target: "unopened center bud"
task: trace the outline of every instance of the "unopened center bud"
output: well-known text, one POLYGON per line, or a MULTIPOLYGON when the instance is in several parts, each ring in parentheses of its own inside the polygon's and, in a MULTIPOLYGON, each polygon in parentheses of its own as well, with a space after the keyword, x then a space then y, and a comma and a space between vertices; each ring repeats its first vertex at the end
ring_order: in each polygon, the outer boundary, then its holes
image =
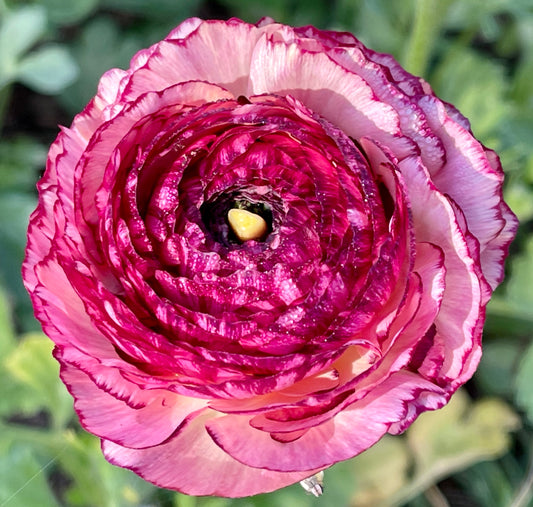
POLYGON ((265 220, 259 215, 243 209, 232 208, 228 212, 228 222, 233 232, 238 239, 243 242, 250 240, 261 240, 268 230, 268 226, 265 220))

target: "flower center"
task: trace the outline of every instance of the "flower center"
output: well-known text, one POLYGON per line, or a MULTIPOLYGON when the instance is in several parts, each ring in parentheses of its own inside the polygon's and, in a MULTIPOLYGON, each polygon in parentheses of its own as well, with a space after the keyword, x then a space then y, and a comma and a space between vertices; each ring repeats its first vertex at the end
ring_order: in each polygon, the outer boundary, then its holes
POLYGON ((266 222, 262 216, 243 209, 233 208, 228 211, 227 219, 232 231, 239 240, 243 242, 250 240, 260 240, 265 234, 268 228, 266 222))
POLYGON ((203 223, 216 241, 226 245, 237 244, 252 240, 259 241, 264 241, 273 230, 273 214, 270 204, 255 201, 254 198, 246 199, 237 192, 228 194, 223 194, 203 204, 200 209, 203 223))

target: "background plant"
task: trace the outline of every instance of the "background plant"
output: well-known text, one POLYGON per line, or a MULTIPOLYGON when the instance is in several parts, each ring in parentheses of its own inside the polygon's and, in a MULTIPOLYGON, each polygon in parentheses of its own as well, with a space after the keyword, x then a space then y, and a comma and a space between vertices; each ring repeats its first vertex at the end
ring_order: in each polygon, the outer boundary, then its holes
POLYGON ((520 507, 530 505, 533 497, 533 268, 533 153, 530 146, 533 135, 533 0, 313 0, 158 0, 150 3, 143 0, 0 0, 0 379, 0 506, 182 506, 237 507, 332 505, 345 506, 408 505, 414 507, 455 505, 520 507), (57 365, 50 355, 52 344, 40 332, 19 278, 28 216, 37 203, 34 186, 45 163, 47 148, 57 134, 57 124, 67 124, 94 94, 99 76, 110 67, 126 67, 134 52, 160 39, 184 18, 193 15, 228 18, 235 15, 253 23, 265 15, 293 25, 313 24, 322 29, 349 30, 374 49, 391 53, 409 70, 424 77, 442 98, 454 104, 470 119, 475 136, 500 153, 507 175, 506 198, 522 223, 510 257, 506 282, 497 290, 488 310, 483 361, 475 376, 444 410, 422 415, 402 437, 387 437, 357 458, 334 466, 326 474, 326 492, 320 500, 308 496, 297 486, 247 499, 193 498, 154 488, 128 471, 111 466, 102 458, 97 439, 80 429, 72 409, 72 401, 57 377, 57 365))

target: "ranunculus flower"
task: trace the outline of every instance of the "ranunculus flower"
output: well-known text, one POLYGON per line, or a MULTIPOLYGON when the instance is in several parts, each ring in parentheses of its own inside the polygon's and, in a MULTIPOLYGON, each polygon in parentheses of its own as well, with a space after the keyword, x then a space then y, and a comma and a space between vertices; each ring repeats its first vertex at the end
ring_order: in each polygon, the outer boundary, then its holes
POLYGON ((23 275, 42 327, 56 345, 55 354, 83 427, 101 438, 104 455, 111 463, 131 469, 153 484, 195 495, 243 496, 270 491, 306 478, 328 466, 361 453, 387 433, 401 433, 422 411, 440 408, 473 373, 481 356, 481 335, 487 301, 503 274, 503 262, 517 222, 502 198, 502 170, 497 156, 474 139, 467 120, 452 106, 438 99, 426 82, 407 73, 391 56, 370 51, 350 34, 284 26, 265 20, 254 26, 238 20, 206 21, 190 18, 149 49, 138 52, 127 71, 112 69, 101 78, 97 95, 52 144, 45 174, 39 184, 40 203, 31 218, 23 275))

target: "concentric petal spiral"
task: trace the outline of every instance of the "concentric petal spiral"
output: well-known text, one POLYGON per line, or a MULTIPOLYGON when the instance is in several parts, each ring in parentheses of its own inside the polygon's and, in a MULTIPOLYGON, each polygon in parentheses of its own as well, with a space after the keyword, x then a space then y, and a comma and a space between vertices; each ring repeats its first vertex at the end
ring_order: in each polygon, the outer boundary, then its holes
POLYGON ((39 185, 40 203, 31 218, 23 275, 39 321, 56 346, 55 353, 84 428, 100 437, 105 457, 158 485, 197 495, 244 496, 272 490, 308 477, 373 445, 383 434, 403 431, 422 411, 440 408, 473 373, 480 358, 485 306, 503 275, 503 262, 517 222, 501 197, 502 173, 497 156, 473 138, 467 120, 451 106, 440 101, 425 82, 407 73, 389 56, 372 52, 349 34, 283 26, 266 20, 252 26, 239 20, 203 21, 191 18, 174 30, 166 39, 135 56, 128 71, 113 69, 103 76, 96 97, 51 146, 46 172, 39 185), (241 236, 227 215, 251 213, 262 225, 259 233, 241 236))

